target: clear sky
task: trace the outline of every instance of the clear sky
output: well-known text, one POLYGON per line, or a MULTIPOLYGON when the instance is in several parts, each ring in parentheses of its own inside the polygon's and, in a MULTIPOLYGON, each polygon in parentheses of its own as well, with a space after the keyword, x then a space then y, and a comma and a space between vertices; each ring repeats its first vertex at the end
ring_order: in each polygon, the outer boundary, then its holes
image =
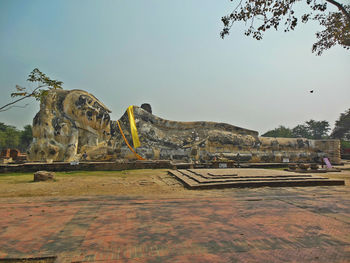
MULTIPOLYGON (((350 52, 339 47, 326 51, 320 58, 311 52, 311 46, 316 40, 314 33, 321 28, 316 24, 301 25, 295 32, 287 33, 273 31, 266 34, 262 42, 243 36, 244 24, 238 24, 233 27, 230 35, 223 40, 219 36, 222 25, 220 19, 234 8, 234 4, 227 0, 216 1, 212 0, 146 0, 142 1, 110 0, 91 1, 85 0, 50 1, 44 0, 0 0, 0 106, 10 101, 10 93, 14 91, 15 85, 30 86, 26 81, 28 74, 36 67, 52 78, 64 81, 64 89, 83 89, 93 94, 112 110, 112 119, 118 119, 129 105, 151 104, 154 114, 166 119, 182 121, 194 121, 198 120, 224 122, 258 131, 263 133, 280 125, 291 127, 311 119, 329 121, 332 126, 341 113, 350 108, 350 52)), ((40 105, 33 99, 30 105, 23 109, 15 108, 0 114, 0 121, 20 128, 31 123, 40 105)))

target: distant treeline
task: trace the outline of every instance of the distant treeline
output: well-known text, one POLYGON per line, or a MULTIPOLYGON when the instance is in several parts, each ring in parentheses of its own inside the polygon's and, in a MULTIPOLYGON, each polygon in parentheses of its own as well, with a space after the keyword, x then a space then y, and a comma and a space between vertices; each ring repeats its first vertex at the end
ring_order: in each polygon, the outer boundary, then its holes
POLYGON ((15 127, 10 125, 7 125, 1 122, 0 123, 0 149, 13 148, 19 149, 20 151, 25 152, 30 144, 32 140, 32 126, 30 125, 26 125, 23 130, 19 130, 15 127))
POLYGON ((319 121, 311 120, 309 121, 308 121, 303 124, 298 125, 293 128, 289 128, 281 125, 273 130, 271 130, 267 132, 262 135, 264 137, 276 137, 293 138, 297 138, 320 139, 325 139, 329 138, 330 124, 326 121, 319 121))
POLYGON ((328 121, 317 121, 313 120, 307 121, 303 124, 298 125, 293 128, 289 128, 282 125, 278 127, 263 134, 262 136, 267 137, 275 137, 296 138, 303 137, 301 138, 316 139, 339 139, 342 141, 342 145, 348 145, 350 140, 350 108, 345 112, 340 114, 339 119, 335 122, 335 126, 332 132, 330 134, 330 126, 328 121))

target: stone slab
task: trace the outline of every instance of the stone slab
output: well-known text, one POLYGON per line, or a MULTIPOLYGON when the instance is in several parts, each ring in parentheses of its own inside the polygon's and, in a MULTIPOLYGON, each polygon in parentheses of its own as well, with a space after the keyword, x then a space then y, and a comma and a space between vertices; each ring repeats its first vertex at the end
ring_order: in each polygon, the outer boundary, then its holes
POLYGON ((240 187, 261 187, 268 186, 272 187, 299 186, 317 186, 326 185, 330 186, 335 185, 343 185, 345 184, 344 180, 334 179, 330 179, 321 176, 300 174, 293 174, 283 171, 256 169, 181 169, 177 170, 171 170, 168 172, 190 189, 204 189, 217 188, 240 187))

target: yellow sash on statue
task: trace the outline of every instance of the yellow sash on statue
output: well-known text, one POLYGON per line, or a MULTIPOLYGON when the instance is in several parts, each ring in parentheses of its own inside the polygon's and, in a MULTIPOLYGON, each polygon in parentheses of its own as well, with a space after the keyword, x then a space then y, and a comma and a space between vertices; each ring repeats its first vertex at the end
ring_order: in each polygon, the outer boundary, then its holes
POLYGON ((134 116, 133 107, 134 106, 129 106, 127 110, 128 116, 129 117, 130 129, 132 137, 134 148, 140 147, 141 144, 140 143, 139 139, 136 125, 134 116))

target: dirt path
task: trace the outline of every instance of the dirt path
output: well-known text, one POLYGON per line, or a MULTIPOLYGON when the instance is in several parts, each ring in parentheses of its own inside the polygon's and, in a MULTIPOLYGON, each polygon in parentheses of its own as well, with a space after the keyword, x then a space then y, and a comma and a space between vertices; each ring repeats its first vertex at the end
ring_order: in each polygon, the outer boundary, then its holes
MULTIPOLYGON (((238 191, 240 189, 206 190, 187 190, 178 181, 168 174, 166 169, 158 169, 156 170, 139 170, 117 171, 96 171, 62 172, 56 173, 56 180, 51 182, 33 182, 33 173, 0 174, 0 197, 31 197, 54 196, 84 196, 107 195, 154 198, 173 198, 209 196, 224 196, 227 192, 238 191)), ((316 175, 339 179, 344 179, 348 188, 350 184, 350 170, 335 173, 319 174, 316 175)), ((258 192, 263 190, 257 188, 248 191, 258 192)), ((261 173, 268 173, 270 170, 262 170, 261 173)))

